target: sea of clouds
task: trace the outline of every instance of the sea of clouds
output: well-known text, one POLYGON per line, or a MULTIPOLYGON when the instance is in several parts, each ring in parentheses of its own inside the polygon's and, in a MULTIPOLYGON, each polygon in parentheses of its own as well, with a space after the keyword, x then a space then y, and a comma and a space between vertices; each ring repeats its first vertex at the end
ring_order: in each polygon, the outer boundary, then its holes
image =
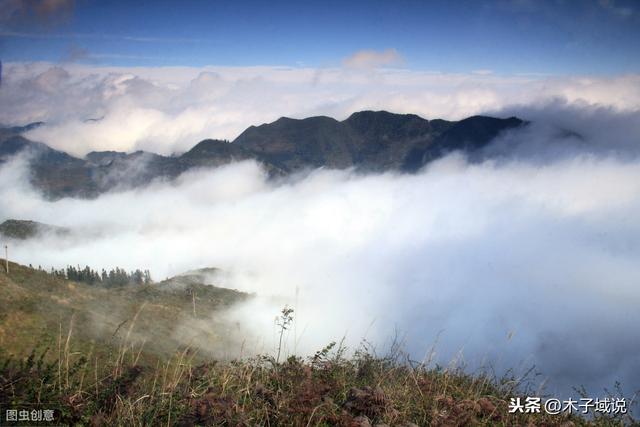
MULTIPOLYGON (((130 77, 113 70, 55 69, 37 65, 13 65, 16 75, 0 98, 13 101, 15 109, 1 108, 0 117, 9 122, 44 120, 52 124, 31 132, 30 137, 79 154, 95 149, 151 149, 168 152, 185 148, 202 137, 232 137, 248 125, 269 121, 283 114, 302 116, 324 112, 343 119, 351 111, 368 108, 421 113, 425 116, 455 118, 486 111, 532 120, 532 126, 500 136, 480 160, 470 161, 456 152, 409 176, 393 173, 362 175, 349 170, 315 170, 277 181, 269 180, 258 163, 247 161, 209 170, 192 170, 172 182, 155 182, 141 189, 105 194, 94 200, 65 199, 49 202, 29 185, 27 160, 20 156, 0 168, 0 217, 35 220, 78 230, 86 237, 62 238, 52 236, 13 245, 12 258, 24 264, 61 267, 71 263, 101 267, 148 268, 157 280, 199 267, 219 267, 224 286, 257 293, 257 298, 226 313, 229 320, 241 323, 256 352, 273 351, 274 317, 285 303, 295 308, 296 327, 287 337, 287 352, 309 354, 342 337, 352 349, 365 339, 383 352, 396 336, 413 359, 448 364, 454 360, 473 369, 484 366, 503 374, 508 368, 522 374, 534 365, 551 393, 572 394, 571 387, 584 385, 594 397, 619 380, 630 396, 640 382, 640 183, 638 90, 625 86, 639 77, 561 81, 519 77, 507 82, 492 76, 484 86, 469 76, 432 76, 405 72, 397 93, 384 98, 366 82, 342 92, 338 71, 272 70, 261 77, 256 69, 245 70, 245 79, 230 70, 205 71, 177 70, 171 78, 153 70, 131 71, 130 77), (452 84, 441 98, 411 91, 414 86, 424 87, 425 79, 452 84), (523 93, 539 87, 554 95, 545 99, 539 92, 523 93), (18 100, 18 84, 32 99, 18 100), (90 117, 103 117, 95 123, 80 120, 90 117), (477 96, 465 92, 467 82, 477 96)), ((381 75, 381 88, 390 75, 381 75)))
POLYGON ((28 136, 80 157, 92 150, 134 151, 140 149, 166 154, 188 150, 200 140, 211 137, 232 140, 249 126, 273 121, 282 116, 302 118, 314 115, 327 115, 342 120, 354 112, 366 109, 418 114, 427 119, 441 118, 455 120, 482 113, 500 111, 513 105, 542 106, 553 100, 588 106, 598 105, 625 111, 640 109, 640 75, 633 74, 610 77, 525 75, 460 74, 360 67, 320 68, 264 67, 103 67, 94 65, 37 63, 4 63, 0 97, 0 124, 20 125, 43 120, 46 125, 32 131, 28 136))

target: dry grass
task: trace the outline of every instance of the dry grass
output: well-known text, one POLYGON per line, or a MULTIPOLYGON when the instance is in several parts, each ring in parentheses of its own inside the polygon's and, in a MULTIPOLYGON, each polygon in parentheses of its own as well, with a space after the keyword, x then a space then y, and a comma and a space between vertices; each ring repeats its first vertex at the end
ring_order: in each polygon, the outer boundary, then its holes
MULTIPOLYGON (((89 341, 82 330, 84 312, 80 309, 67 316, 59 315, 53 338, 44 339, 23 357, 9 356, 6 346, 0 353, 0 408, 28 408, 55 409, 58 422, 66 425, 127 426, 159 425, 290 426, 427 426, 461 426, 465 425, 528 426, 630 425, 634 422, 630 417, 600 417, 591 421, 578 416, 538 414, 508 414, 509 398, 525 393, 523 378, 496 378, 485 373, 472 374, 456 368, 445 369, 411 361, 397 348, 387 356, 378 356, 366 345, 347 358, 344 346, 331 344, 310 358, 290 357, 281 363, 272 355, 225 362, 210 359, 193 348, 181 346, 169 355, 148 350, 148 344, 132 339, 137 329, 146 327, 142 319, 149 305, 161 303, 154 293, 153 301, 141 300, 123 321, 112 324, 108 342, 89 341)), ((49 281, 47 274, 16 266, 11 281, 0 275, 0 282, 15 289, 5 299, 36 301, 53 293, 74 301, 91 301, 94 296, 83 286, 49 281), (58 293, 47 286, 59 286, 58 293)), ((51 319, 43 320, 33 315, 34 307, 42 307, 34 302, 6 315, 0 323, 5 330, 3 339, 8 342, 17 331, 6 324, 24 318, 29 330, 43 325, 51 330, 51 319)), ((183 310, 191 314, 191 296, 185 295, 183 310)))
POLYGON ((290 357, 280 364, 271 355, 230 362, 196 362, 196 351, 186 347, 167 360, 156 360, 155 364, 139 363, 141 348, 137 352, 123 344, 118 352, 106 358, 74 351, 70 331, 60 335, 56 355, 50 355, 47 350, 35 352, 22 359, 0 357, 0 407, 33 407, 55 409, 58 421, 66 425, 127 426, 159 425, 296 426, 411 426, 415 425, 454 426, 473 425, 530 426, 628 425, 634 423, 630 417, 602 417, 589 421, 578 416, 538 414, 508 414, 509 399, 519 394, 518 383, 511 378, 498 380, 482 374, 471 375, 460 370, 450 370, 413 364, 398 353, 394 356, 378 357, 365 350, 358 351, 350 358, 343 357, 344 349, 333 343, 309 358, 290 357))

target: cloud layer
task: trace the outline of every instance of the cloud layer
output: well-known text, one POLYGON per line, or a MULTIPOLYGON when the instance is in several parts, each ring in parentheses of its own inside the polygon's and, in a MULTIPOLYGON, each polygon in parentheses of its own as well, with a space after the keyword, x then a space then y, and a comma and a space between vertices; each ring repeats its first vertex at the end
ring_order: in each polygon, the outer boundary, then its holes
MULTIPOLYGON (((498 372, 513 368, 520 374, 533 365, 549 380, 549 392, 569 394, 572 386, 585 385, 593 397, 619 379, 629 394, 640 381, 639 349, 640 297, 640 162, 638 158, 576 148, 572 136, 553 137, 536 128, 505 137, 525 145, 543 140, 549 145, 568 143, 572 154, 544 161, 530 153, 501 160, 470 164, 457 153, 441 160, 416 175, 358 175, 348 171, 321 170, 278 183, 270 182, 256 163, 244 162, 208 171, 191 171, 174 183, 155 183, 144 189, 104 195, 96 200, 45 201, 26 184, 25 164, 18 159, 0 169, 2 183, 0 218, 27 218, 86 231, 92 238, 67 240, 50 237, 40 241, 12 244, 13 257, 20 262, 60 267, 72 262, 100 267, 150 268, 156 280, 198 267, 213 266, 225 269, 224 285, 257 293, 261 298, 226 315, 240 323, 255 351, 271 351, 274 316, 285 303, 295 306, 297 325, 287 344, 288 351, 312 352, 345 335, 353 349, 364 337, 382 350, 397 330, 413 358, 420 360, 435 346, 434 360, 445 365, 460 358, 472 368, 488 364, 498 372)), ((613 128, 615 114, 583 117, 565 113, 564 121, 573 121, 585 141, 597 145, 600 129, 613 128)), ((638 141, 634 122, 618 130, 631 141, 638 141)))
POLYGON ((461 75, 372 68, 313 69, 268 67, 146 68, 113 68, 70 64, 63 67, 44 64, 7 64, 0 92, 0 122, 14 125, 43 119, 48 124, 31 132, 29 137, 81 156, 90 150, 147 150, 165 153, 184 150, 205 137, 233 138, 249 125, 272 121, 283 115, 298 117, 323 114, 342 119, 358 109, 379 109, 453 119, 483 112, 500 115, 516 114, 535 123, 527 129, 502 135, 486 152, 492 160, 471 163, 455 153, 415 175, 358 175, 348 171, 320 170, 274 184, 254 162, 244 162, 209 171, 191 171, 172 183, 153 182, 148 188, 104 195, 94 201, 65 199, 49 203, 29 186, 25 159, 18 158, 0 168, 0 219, 22 218, 83 230, 91 239, 56 239, 11 244, 16 261, 59 267, 72 263, 101 267, 149 268, 156 280, 198 267, 222 267, 226 286, 258 293, 262 297, 227 314, 241 324, 258 351, 270 351, 274 316, 286 302, 296 307, 296 332, 288 341, 288 351, 312 352, 344 335, 353 347, 364 337, 381 348, 398 330, 413 358, 422 359, 435 344, 437 362, 446 364, 460 355, 472 367, 490 363, 499 372, 512 368, 521 373, 533 365, 549 379, 550 390, 570 394, 571 386, 585 385, 594 397, 619 379, 628 390, 639 383, 640 299, 640 75, 589 77, 499 76, 488 73, 461 75))
MULTIPOLYGON (((281 116, 300 118, 323 114, 343 120, 352 112, 367 109, 383 109, 400 113, 416 113, 426 118, 460 119, 475 114, 504 111, 518 105, 545 105, 555 101, 588 108, 608 108, 617 111, 637 111, 640 107, 640 74, 611 77, 591 77, 501 76, 490 74, 446 74, 394 69, 349 68, 229 67, 190 68, 186 67, 124 68, 68 64, 60 67, 46 63, 4 64, 2 85, 0 89, 0 124, 20 124, 43 120, 48 124, 33 131, 29 137, 77 155, 83 155, 92 150, 113 150, 130 151, 141 149, 167 154, 188 149, 204 138, 234 138, 247 127, 275 120, 281 116)), ((383 56, 395 57, 392 52, 383 56)))

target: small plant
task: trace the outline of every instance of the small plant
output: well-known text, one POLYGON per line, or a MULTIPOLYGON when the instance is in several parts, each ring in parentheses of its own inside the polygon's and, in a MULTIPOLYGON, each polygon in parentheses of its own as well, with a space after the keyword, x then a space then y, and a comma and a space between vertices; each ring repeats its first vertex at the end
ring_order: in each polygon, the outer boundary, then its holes
POLYGON ((281 353, 283 337, 285 332, 289 327, 293 321, 293 309, 286 306, 282 310, 280 316, 276 320, 276 325, 280 328, 279 333, 279 341, 277 355, 276 360, 276 364, 278 364, 281 353))

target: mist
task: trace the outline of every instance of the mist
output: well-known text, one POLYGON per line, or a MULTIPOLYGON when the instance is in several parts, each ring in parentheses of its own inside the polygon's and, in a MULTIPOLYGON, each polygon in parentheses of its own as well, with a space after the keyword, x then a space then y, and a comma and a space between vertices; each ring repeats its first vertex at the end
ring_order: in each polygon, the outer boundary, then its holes
MULTIPOLYGON (((328 68, 262 66, 246 67, 111 67, 85 64, 21 63, 5 63, 0 94, 0 124, 19 125, 40 121, 46 123, 26 134, 28 138, 46 143, 52 147, 81 157, 92 151, 108 150, 127 151, 146 150, 166 155, 187 150, 204 138, 234 139, 249 126, 275 121, 282 116, 299 118, 323 114, 343 121, 353 112, 368 109, 417 114, 427 119, 459 120, 477 114, 510 109, 514 104, 541 110, 543 106, 558 100, 583 107, 610 109, 615 112, 634 112, 640 108, 640 75, 633 74, 610 77, 570 75, 559 77, 532 74, 501 75, 485 70, 481 73, 449 73, 391 68, 349 67, 352 57, 345 66, 328 68)), ((371 59, 367 52, 355 62, 371 59)))
MULTIPOLYGON (((143 188, 105 194, 94 200, 66 199, 47 201, 28 184, 27 160, 21 156, 1 167, 0 218, 30 219, 75 230, 71 237, 53 235, 11 244, 13 260, 46 268, 77 264, 101 267, 148 268, 157 281, 195 268, 216 267, 224 272, 216 279, 224 286, 254 293, 257 297, 224 313, 226 320, 239 323, 245 352, 270 353, 274 345, 274 318, 286 303, 295 309, 296 326, 286 339, 286 353, 311 354, 332 341, 344 340, 352 350, 365 340, 383 353, 396 338, 413 359, 492 370, 499 374, 511 369, 521 375, 534 365, 547 392, 569 395, 572 387, 585 386, 595 397, 619 380, 630 395, 640 383, 640 287, 640 161, 636 154, 639 133, 635 113, 562 106, 527 110, 539 125, 499 137, 487 152, 510 154, 473 160, 455 152, 411 176, 392 173, 364 175, 351 170, 317 170, 274 181, 252 160, 209 170, 191 170, 172 182, 156 181, 143 188), (564 127, 575 133, 556 132, 564 127)), ((181 325, 186 342, 194 329, 207 327, 207 321, 181 325)))

